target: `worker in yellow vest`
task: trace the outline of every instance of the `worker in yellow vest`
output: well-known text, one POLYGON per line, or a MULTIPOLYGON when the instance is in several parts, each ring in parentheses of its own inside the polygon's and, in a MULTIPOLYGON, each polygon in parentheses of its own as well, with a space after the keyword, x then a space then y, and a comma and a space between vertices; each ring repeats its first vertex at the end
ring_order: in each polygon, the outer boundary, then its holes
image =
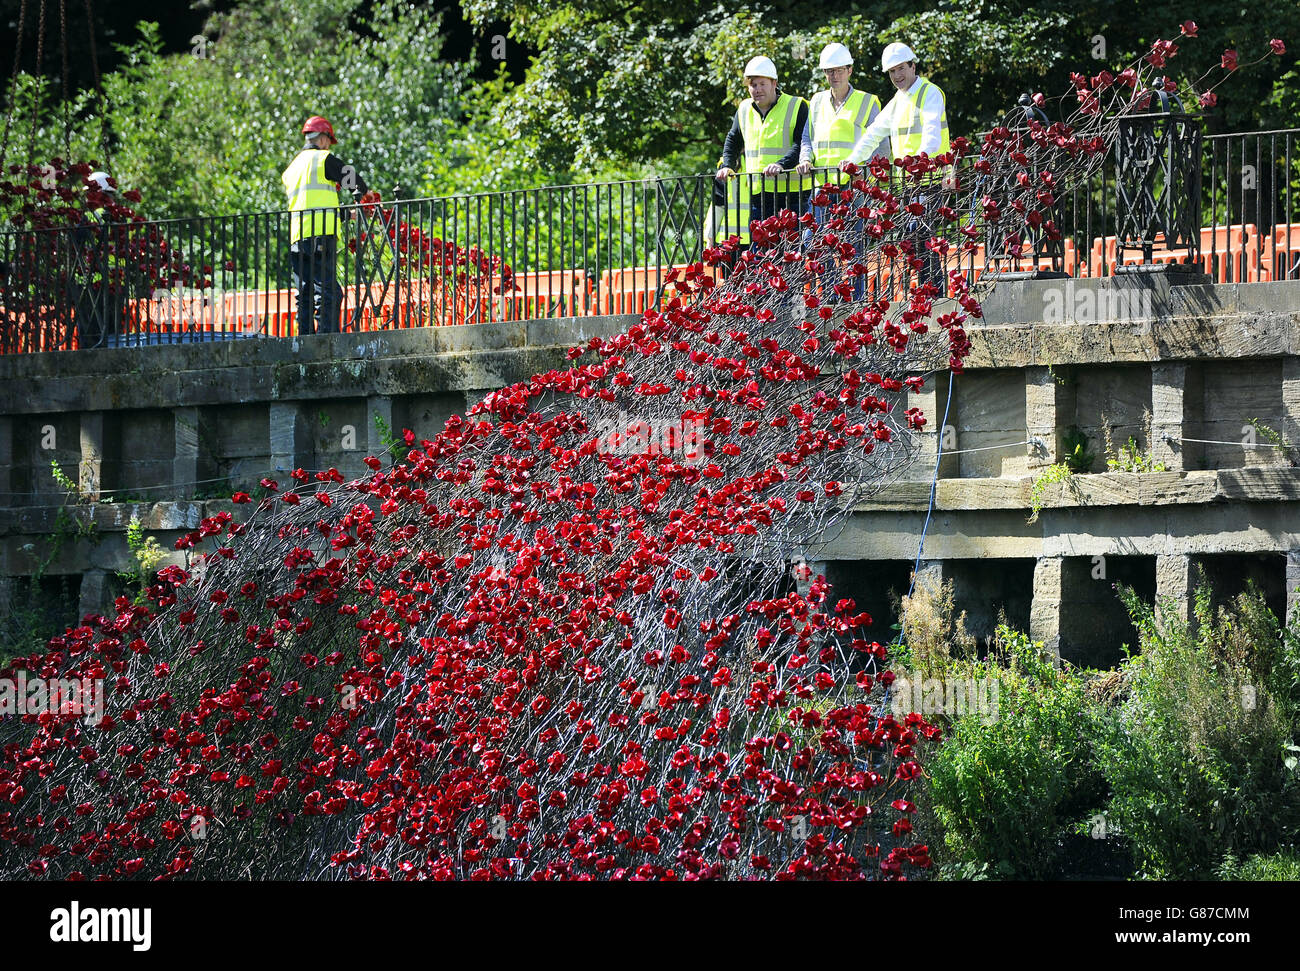
POLYGON ((931 157, 949 152, 949 134, 944 93, 939 87, 918 73, 915 54, 907 44, 891 42, 882 53, 882 71, 887 72, 896 90, 889 104, 861 135, 845 161, 859 163, 871 157, 888 137, 893 158, 902 158, 925 153, 931 157))
POLYGON ((750 97, 741 102, 725 141, 715 177, 726 189, 726 212, 716 228, 715 239, 721 241, 734 233, 744 247, 751 242, 749 222, 769 217, 784 209, 803 213, 812 181, 794 173, 808 116, 808 104, 804 99, 781 92, 778 86, 776 67, 769 57, 759 56, 751 59, 745 69, 745 81, 750 97))
POLYGON ((329 150, 337 141, 331 124, 322 116, 312 116, 303 125, 302 132, 306 139, 305 145, 281 175, 288 202, 290 229, 290 259, 297 296, 297 326, 299 335, 338 332, 342 293, 336 274, 339 192, 340 185, 356 194, 366 194, 368 187, 352 166, 345 164, 329 150))
MULTIPOLYGON (((815 93, 810 101, 809 123, 805 128, 797 171, 804 175, 812 174, 814 166, 819 170, 813 178, 818 186, 827 181, 836 181, 834 170, 846 159, 864 132, 880 113, 880 102, 876 96, 857 89, 851 84, 854 60, 849 48, 840 43, 830 43, 822 50, 818 64, 827 79, 828 89, 815 93)), ((823 299, 830 304, 848 297, 833 290, 841 277, 838 261, 832 260, 823 279, 823 299)), ((857 237, 862 231, 863 219, 851 215, 845 222, 849 236, 857 237)), ((852 297, 859 300, 865 295, 865 277, 855 276, 852 283, 852 297)), ((814 206, 814 216, 819 226, 826 222, 825 207, 814 206)))
MULTIPOLYGON (((828 88, 815 94, 810 101, 809 120, 802 140, 798 170, 802 174, 809 174, 813 168, 836 168, 845 161, 865 130, 879 116, 881 108, 878 97, 856 89, 851 83, 854 60, 845 44, 832 43, 823 48, 818 65, 827 79, 828 88)), ((832 173, 817 173, 816 182, 825 181, 832 173)))
MULTIPOLYGON (((945 95, 938 86, 918 73, 915 53, 907 44, 895 42, 888 45, 882 53, 882 71, 887 73, 896 90, 892 99, 875 121, 868 125, 841 166, 869 159, 888 137, 891 155, 896 159, 925 154, 931 157, 948 153, 950 148, 945 95)), ((923 229, 913 238, 924 265, 920 275, 922 283, 932 283, 943 291, 942 267, 936 254, 924 246, 931 238, 923 229)), ((951 174, 944 177, 945 185, 951 185, 951 174)), ((919 227, 909 226, 909 235, 919 227)), ((911 201, 924 202, 923 196, 911 201)))

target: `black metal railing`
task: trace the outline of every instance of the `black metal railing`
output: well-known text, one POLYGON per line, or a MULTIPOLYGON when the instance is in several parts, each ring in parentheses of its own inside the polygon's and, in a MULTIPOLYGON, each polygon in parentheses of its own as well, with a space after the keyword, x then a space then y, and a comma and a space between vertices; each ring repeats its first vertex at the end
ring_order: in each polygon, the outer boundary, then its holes
POLYGON ((1162 236, 1148 257, 1140 250, 1121 254, 1119 229, 1124 223, 1115 164, 1106 164, 1087 185, 1074 188, 1065 201, 1065 220, 1070 229, 1063 269, 1074 277, 1110 276, 1121 266, 1144 262, 1195 265, 1215 283, 1249 283, 1300 279, 1300 156, 1296 151, 1300 129, 1203 136, 1200 152, 1199 184, 1199 246, 1192 247, 1179 240, 1169 247, 1162 236))
MULTIPOLYGON (((712 175, 563 186, 340 207, 336 236, 314 238, 291 252, 291 213, 274 212, 0 233, 0 354, 254 337, 287 337, 320 331, 362 331, 554 317, 643 312, 674 292, 670 271, 699 260, 704 249, 734 234, 746 242, 750 216, 816 202, 810 186, 843 177, 835 170, 817 170, 813 177, 741 175, 719 180, 712 175), (298 306, 294 272, 336 287, 321 309, 298 306)), ((974 278, 988 271, 1062 271, 1077 277, 1112 275, 1125 262, 1195 263, 1219 283, 1300 279, 1300 161, 1295 148, 1300 129, 1206 136, 1200 151, 1200 246, 1161 246, 1158 234, 1148 252, 1124 250, 1117 237, 1123 223, 1115 167, 1109 160, 1058 201, 1056 211, 1065 231, 1063 245, 1017 257, 983 241, 972 253, 955 246, 943 259, 943 270, 960 267, 974 278)), ((908 276, 877 260, 864 294, 897 293, 908 276)), ((956 228, 980 221, 975 211, 963 215, 956 228)))

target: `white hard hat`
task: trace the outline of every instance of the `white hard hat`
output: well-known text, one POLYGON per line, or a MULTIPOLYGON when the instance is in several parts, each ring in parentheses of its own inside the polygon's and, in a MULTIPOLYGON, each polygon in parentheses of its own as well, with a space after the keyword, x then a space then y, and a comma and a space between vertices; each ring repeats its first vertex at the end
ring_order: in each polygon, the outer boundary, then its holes
POLYGON ((830 43, 821 52, 819 64, 819 69, 823 70, 832 68, 853 66, 853 56, 846 46, 840 43, 830 43))
POLYGON ((102 171, 96 171, 87 176, 87 182, 95 183, 100 190, 109 193, 115 193, 116 189, 109 183, 109 175, 102 171))
POLYGON ((753 76, 766 77, 776 80, 778 76, 774 62, 767 56, 756 56, 747 63, 744 72, 744 76, 749 77, 753 76))
POLYGON ((888 45, 882 53, 882 71, 888 71, 894 67, 908 62, 917 60, 915 54, 908 45, 899 42, 895 42, 888 45))

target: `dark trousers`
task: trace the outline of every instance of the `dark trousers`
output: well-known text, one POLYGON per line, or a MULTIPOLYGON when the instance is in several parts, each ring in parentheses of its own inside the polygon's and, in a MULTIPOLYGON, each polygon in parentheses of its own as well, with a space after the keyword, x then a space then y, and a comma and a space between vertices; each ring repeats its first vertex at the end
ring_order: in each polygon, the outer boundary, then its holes
MULTIPOLYGON (((819 278, 822 302, 833 303, 839 302, 844 298, 831 289, 847 277, 852 288, 850 300, 860 302, 866 298, 866 275, 851 276, 847 275, 847 267, 854 262, 866 262, 866 250, 870 247, 865 235, 865 221, 860 217, 852 214, 844 218, 844 227, 838 235, 855 246, 858 254, 852 259, 846 259, 828 252, 822 253, 821 258, 826 266, 819 278)), ((816 226, 805 231, 804 238, 805 248, 811 245, 814 233, 823 233, 825 224, 831 219, 828 207, 814 206, 813 211, 816 226)))
POLYGON ((918 276, 918 285, 933 283, 939 292, 939 297, 947 297, 947 291, 943 263, 939 255, 927 246, 933 237, 926 235, 913 235, 920 231, 917 222, 910 222, 908 232, 916 247, 916 255, 922 263, 918 276))
POLYGON ((756 220, 769 218, 786 209, 791 210, 797 217, 806 211, 810 192, 791 191, 793 192, 764 192, 753 195, 750 202, 751 220, 756 220))
POLYGON ((78 347, 83 349, 104 346, 108 343, 108 338, 117 333, 124 309, 124 301, 119 295, 105 290, 99 285, 74 282, 69 288, 69 295, 75 326, 78 347))
POLYGON ((299 336, 317 333, 337 333, 339 329, 339 316, 343 293, 336 276, 337 238, 332 235, 303 238, 291 246, 290 259, 294 283, 297 293, 297 326, 299 336))

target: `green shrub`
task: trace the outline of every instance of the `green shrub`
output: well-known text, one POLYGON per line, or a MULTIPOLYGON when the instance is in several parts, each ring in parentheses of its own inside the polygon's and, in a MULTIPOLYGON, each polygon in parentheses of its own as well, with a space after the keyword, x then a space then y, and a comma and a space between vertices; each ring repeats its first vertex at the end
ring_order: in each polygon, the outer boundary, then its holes
POLYGON ((925 813, 942 829, 943 855, 952 855, 945 872, 970 873, 987 863, 990 877, 1028 879, 1055 876, 1060 866, 1058 841, 1071 825, 1102 805, 1105 793, 1093 763, 1091 744, 1099 711, 1087 696, 1082 678, 1056 668, 1053 658, 1039 645, 1005 626, 998 627, 995 657, 971 666, 972 677, 995 677, 1001 683, 995 720, 969 715, 953 720, 949 735, 928 760, 928 788, 923 797, 925 813))
POLYGON ((1254 587, 1214 615, 1209 589, 1202 584, 1195 596, 1194 625, 1179 620, 1165 607, 1158 612, 1124 588, 1120 592, 1140 634, 1142 652, 1124 663, 1130 693, 1098 745, 1099 764, 1112 792, 1107 815, 1132 842, 1139 875, 1167 879, 1208 878, 1225 854, 1237 856, 1271 852, 1300 825, 1300 777, 1295 767, 1297 640, 1294 632, 1283 632, 1254 587))
POLYGON ((1233 881, 1300 881, 1300 853, 1293 848, 1270 854, 1256 854, 1240 862, 1230 854, 1224 858, 1217 872, 1219 879, 1233 881))

